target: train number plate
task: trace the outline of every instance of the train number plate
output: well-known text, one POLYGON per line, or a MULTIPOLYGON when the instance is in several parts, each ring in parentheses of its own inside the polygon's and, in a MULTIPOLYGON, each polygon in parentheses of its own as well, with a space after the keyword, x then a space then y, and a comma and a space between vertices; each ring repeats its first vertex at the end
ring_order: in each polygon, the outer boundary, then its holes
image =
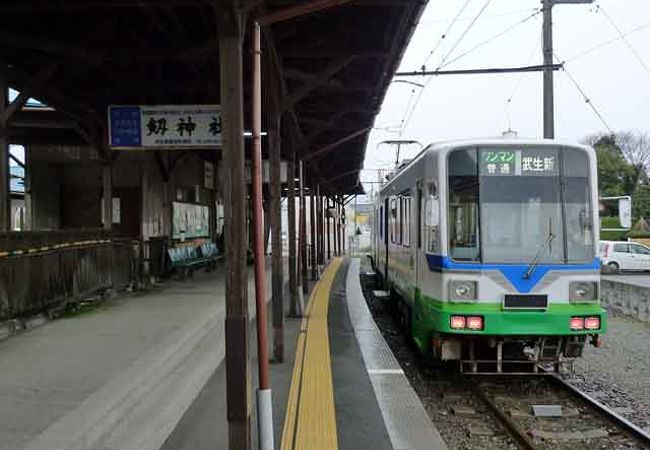
POLYGON ((547 307, 548 300, 547 295, 512 295, 506 294, 504 301, 504 308, 523 309, 541 309, 547 307))

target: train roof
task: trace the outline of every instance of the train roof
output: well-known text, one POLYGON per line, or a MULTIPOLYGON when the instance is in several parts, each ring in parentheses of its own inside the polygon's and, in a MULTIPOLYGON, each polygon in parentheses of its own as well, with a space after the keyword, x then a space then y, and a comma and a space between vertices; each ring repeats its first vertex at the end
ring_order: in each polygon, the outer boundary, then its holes
POLYGON ((444 153, 452 149, 467 147, 492 146, 552 146, 581 148, 592 153, 594 151, 591 147, 581 144, 564 140, 548 139, 513 138, 493 137, 480 138, 449 140, 432 142, 406 164, 401 165, 398 170, 390 174, 391 178, 387 182, 381 189, 382 190, 389 186, 398 174, 405 171, 426 155, 430 153, 444 153))

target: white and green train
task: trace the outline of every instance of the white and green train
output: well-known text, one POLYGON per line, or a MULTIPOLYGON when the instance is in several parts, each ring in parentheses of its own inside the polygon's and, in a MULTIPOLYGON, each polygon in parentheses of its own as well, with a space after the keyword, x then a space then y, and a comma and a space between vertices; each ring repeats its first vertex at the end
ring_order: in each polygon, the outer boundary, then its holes
POLYGON ((596 250, 599 237, 596 156, 592 148, 553 141, 493 140, 477 140, 432 144, 390 177, 377 198, 374 249, 374 265, 398 305, 405 326, 420 350, 436 359, 461 361, 463 370, 481 371, 481 364, 489 364, 499 372, 505 364, 557 362, 580 356, 587 340, 596 346, 606 327, 606 315, 599 301, 599 261, 596 250))

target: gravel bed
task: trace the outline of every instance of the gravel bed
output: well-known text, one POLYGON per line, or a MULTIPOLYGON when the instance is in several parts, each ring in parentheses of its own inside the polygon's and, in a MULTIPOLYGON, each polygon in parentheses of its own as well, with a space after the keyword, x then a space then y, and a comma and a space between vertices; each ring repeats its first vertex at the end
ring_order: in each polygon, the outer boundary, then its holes
POLYGON ((573 372, 564 375, 565 379, 580 389, 618 412, 634 423, 650 433, 650 325, 626 316, 609 314, 609 330, 604 336, 602 348, 595 348, 589 345, 585 350, 583 357, 574 363, 573 372))

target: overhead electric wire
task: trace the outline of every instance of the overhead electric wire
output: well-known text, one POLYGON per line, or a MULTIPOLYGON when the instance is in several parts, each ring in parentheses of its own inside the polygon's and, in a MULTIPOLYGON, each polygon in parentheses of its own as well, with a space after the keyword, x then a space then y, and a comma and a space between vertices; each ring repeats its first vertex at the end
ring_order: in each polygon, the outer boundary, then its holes
POLYGON ((612 44, 621 40, 625 37, 629 35, 642 30, 650 27, 650 22, 648 22, 626 32, 621 36, 604 41, 594 46, 580 52, 568 58, 565 62, 571 62, 576 60, 582 57, 599 49, 612 44))
MULTIPOLYGON (((564 70, 570 80, 582 96, 585 101, 600 120, 608 131, 609 133, 613 133, 612 129, 609 126, 602 115, 591 100, 586 94, 584 90, 580 86, 576 80, 571 74, 565 64, 564 70)), ((561 61, 557 54, 552 55, 559 61, 561 61)))
MULTIPOLYGON (((486 2, 470 23, 465 29, 450 51, 444 56, 437 70, 443 65, 451 54, 464 38, 478 20, 489 5, 493 0, 487 0, 486 2)), ((420 90, 416 99, 406 119, 405 118, 403 129, 407 126, 414 112, 418 105, 427 86, 433 77, 431 76, 425 81, 424 86, 420 90)))
POLYGON ((485 4, 474 18, 466 28, 462 34, 456 42, 443 58, 440 64, 440 66, 436 69, 440 69, 449 57, 454 51, 457 47, 474 25, 489 5, 493 0, 487 0, 485 4))
MULTIPOLYGON (((451 30, 458 19, 462 14, 471 1, 472 0, 466 0, 462 7, 458 11, 456 15, 440 38, 436 44, 426 57, 422 66, 424 68, 429 60, 440 46, 451 30)), ((401 136, 404 129, 409 120, 412 113, 410 112, 411 102, 414 96, 415 90, 413 89, 407 103, 407 106, 400 122, 399 136, 401 136)), ((416 104, 418 103, 424 89, 423 85, 417 97, 415 103, 416 104)))
POLYGON ((649 75, 650 75, 650 69, 643 60, 634 48, 626 38, 619 28, 614 22, 607 12, 599 5, 597 10, 603 13, 603 14, 608 21, 617 32, 628 48, 649 75))
MULTIPOLYGON (((526 12, 531 12, 539 8, 531 8, 529 7, 497 14, 483 15, 484 19, 497 19, 514 15, 517 15, 526 12)), ((434 20, 426 20, 418 22, 420 25, 424 25, 438 23, 444 23, 448 21, 448 19, 436 19, 434 20)), ((473 19, 473 17, 464 17, 462 18, 458 18, 456 22, 464 22, 469 21, 473 19)))
POLYGON ((542 11, 542 9, 538 9, 532 14, 526 17, 518 22, 514 24, 502 31, 483 41, 451 60, 441 65, 439 68, 443 68, 455 62, 471 53, 480 48, 488 44, 506 34, 521 25, 535 17, 539 15, 542 11))
POLYGON ((422 65, 425 66, 430 58, 431 58, 451 30, 454 25, 458 20, 460 16, 464 11, 468 5, 472 0, 466 0, 465 2, 451 22, 434 47, 429 53, 422 65))
MULTIPOLYGON (((508 121, 509 129, 511 128, 510 107, 513 99, 518 90, 521 83, 525 74, 521 73, 518 77, 515 83, 510 96, 506 100, 506 104, 504 110, 504 112, 508 121)), ((541 40, 536 42, 528 56, 526 64, 530 64, 538 50, 541 45, 541 40)))

